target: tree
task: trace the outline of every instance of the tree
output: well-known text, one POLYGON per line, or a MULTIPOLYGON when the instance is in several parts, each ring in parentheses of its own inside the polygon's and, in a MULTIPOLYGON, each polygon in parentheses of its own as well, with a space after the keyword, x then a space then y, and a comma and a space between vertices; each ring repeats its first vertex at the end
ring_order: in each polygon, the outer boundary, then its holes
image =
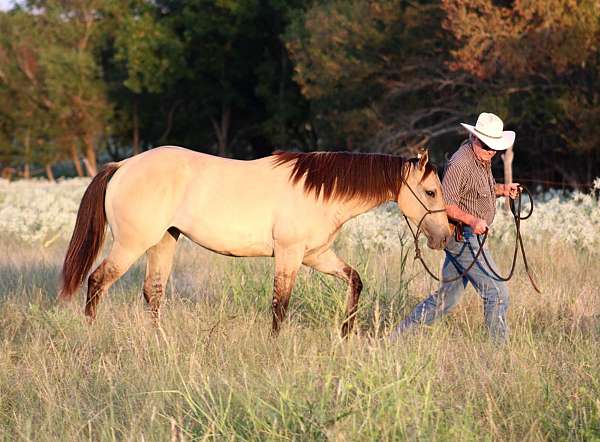
MULTIPOLYGON (((132 146, 134 154, 139 154, 141 141, 140 132, 140 103, 144 102, 144 94, 161 94, 175 84, 184 74, 183 44, 161 18, 161 12, 155 3, 145 0, 126 0, 112 3, 110 13, 114 26, 110 36, 114 47, 113 61, 118 65, 109 65, 109 68, 124 72, 123 77, 112 87, 121 111, 119 117, 125 116, 132 124, 132 146)), ((166 138, 172 126, 173 115, 180 101, 176 100, 169 108, 165 134, 160 138, 166 138)))
POLYGON ((0 127, 4 135, 4 157, 7 162, 16 160, 24 165, 23 174, 27 179, 30 175, 31 163, 42 163, 49 173, 48 177, 52 180, 51 166, 61 156, 48 143, 47 135, 53 131, 52 120, 49 110, 53 106, 47 97, 47 73, 40 61, 40 49, 45 43, 35 31, 36 17, 18 9, 10 13, 0 14, 0 26, 4 31, 0 36, 0 113, 3 123, 0 127))
POLYGON ((84 161, 88 173, 93 176, 97 171, 96 151, 104 130, 105 123, 110 113, 110 105, 106 98, 102 73, 97 60, 97 53, 101 39, 101 26, 105 3, 101 0, 88 1, 72 0, 35 0, 28 3, 28 8, 35 12, 35 30, 47 43, 41 48, 39 61, 46 73, 47 98, 46 102, 61 132, 55 138, 71 142, 70 150, 77 169, 79 163, 76 143, 82 142, 84 148, 84 161))
POLYGON ((516 142, 530 147, 522 152, 524 163, 535 164, 538 170, 541 164, 548 174, 556 173, 576 188, 581 170, 585 171, 586 179, 591 182, 594 168, 600 166, 600 147, 597 143, 600 133, 600 96, 598 89, 600 66, 600 3, 595 0, 514 1, 502 6, 487 0, 452 1, 444 0, 444 6, 448 16, 443 26, 457 39, 457 48, 452 52, 453 60, 450 66, 455 72, 464 72, 480 81, 488 99, 501 101, 511 122, 522 130, 516 142))
POLYGON ((287 34, 287 45, 295 64, 295 79, 301 86, 302 93, 311 100, 326 131, 330 133, 329 142, 334 141, 337 134, 344 135, 346 147, 393 151, 412 150, 459 130, 458 122, 466 111, 464 104, 471 86, 463 77, 452 72, 447 67, 449 48, 442 25, 443 11, 437 2, 420 1, 382 0, 375 2, 364 0, 330 0, 316 3, 306 13, 297 15, 287 34))
POLYGON ((291 80, 291 64, 279 38, 285 27, 289 11, 307 1, 286 2, 278 0, 196 0, 183 2, 166 0, 157 3, 163 15, 160 20, 168 26, 183 44, 185 62, 184 75, 168 93, 179 100, 182 115, 175 130, 181 142, 196 146, 198 139, 214 140, 215 153, 226 156, 253 156, 259 144, 286 143, 293 138, 302 138, 307 119, 308 107, 291 80))

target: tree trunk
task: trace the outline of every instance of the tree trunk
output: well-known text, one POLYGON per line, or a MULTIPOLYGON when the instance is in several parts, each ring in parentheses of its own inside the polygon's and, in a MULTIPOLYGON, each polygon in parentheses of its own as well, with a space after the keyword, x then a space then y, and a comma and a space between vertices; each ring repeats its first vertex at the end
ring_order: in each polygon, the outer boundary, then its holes
POLYGON ((47 177, 48 180, 52 182, 56 182, 55 181, 54 175, 52 169, 52 165, 49 163, 45 165, 45 169, 47 177))
POLYGON ((140 147, 139 124, 139 114, 138 97, 134 97, 133 106, 133 139, 132 141, 133 155, 136 155, 140 153, 140 147))
POLYGON ((165 130, 161 136, 158 141, 160 144, 164 144, 171 131, 173 126, 173 122, 174 114, 178 106, 182 104, 184 100, 178 100, 173 103, 167 115, 167 118, 165 130))
POLYGON ((346 140, 346 150, 351 151, 353 150, 354 146, 353 138, 352 136, 348 136, 348 137, 346 140))
MULTIPOLYGON (((509 184, 513 182, 513 176, 512 165, 514 157, 513 147, 508 148, 502 156, 504 171, 504 180, 505 184, 509 184)), ((506 208, 509 209, 510 207, 510 202, 508 197, 505 203, 506 208)))
POLYGON ((118 144, 114 143, 111 143, 109 139, 109 142, 107 142, 107 150, 113 162, 114 161, 118 161, 121 159, 120 157, 118 144))
POLYGON ((78 177, 82 177, 84 176, 80 161, 78 157, 77 149, 75 144, 74 141, 71 145, 71 158, 73 162, 78 177))
POLYGON ((30 164, 31 158, 30 133, 29 128, 25 135, 24 144, 25 142, 25 163, 23 172, 23 176, 26 180, 31 178, 30 164))
POLYGON ((228 148, 228 135, 231 117, 231 110, 223 105, 221 116, 221 121, 219 125, 214 118, 210 118, 214 128, 218 143, 218 155, 225 158, 228 148))
POLYGON ((88 175, 92 177, 96 175, 97 169, 96 154, 93 145, 92 137, 89 135, 85 135, 86 154, 86 158, 84 159, 84 163, 86 167, 88 175))

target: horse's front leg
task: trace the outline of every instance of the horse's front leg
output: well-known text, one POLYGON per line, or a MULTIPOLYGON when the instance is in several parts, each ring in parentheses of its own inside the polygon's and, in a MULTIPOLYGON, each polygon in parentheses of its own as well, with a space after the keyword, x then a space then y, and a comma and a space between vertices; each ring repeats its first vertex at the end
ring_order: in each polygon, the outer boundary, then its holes
POLYGON ((275 266, 274 287, 272 303, 272 312, 273 316, 272 329, 272 334, 276 335, 280 328, 281 324, 285 317, 291 293, 295 283, 296 276, 304 255, 304 245, 284 246, 276 242, 274 251, 275 259, 275 266))
POLYGON ((330 248, 324 252, 316 256, 306 257, 302 263, 321 272, 335 276, 343 280, 348 284, 346 302, 346 316, 342 326, 342 337, 346 337, 352 331, 357 311, 359 298, 363 287, 361 279, 357 271, 341 260, 330 248))

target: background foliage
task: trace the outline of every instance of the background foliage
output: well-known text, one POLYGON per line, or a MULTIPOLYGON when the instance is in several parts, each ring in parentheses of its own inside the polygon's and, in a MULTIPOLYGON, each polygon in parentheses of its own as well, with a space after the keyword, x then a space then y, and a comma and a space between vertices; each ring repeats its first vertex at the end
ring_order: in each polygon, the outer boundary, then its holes
POLYGON ((600 169, 600 96, 598 85, 600 66, 600 5, 597 0, 506 1, 476 0, 413 1, 393 0, 92 0, 29 0, 0 15, 0 167, 29 176, 32 172, 69 173, 63 166, 68 159, 78 175, 95 173, 97 160, 120 159, 158 145, 175 144, 218 155, 242 158, 265 156, 275 149, 380 151, 405 154, 427 145, 439 163, 464 137, 458 122, 473 121, 482 110, 498 113, 518 135, 515 151, 515 177, 566 183, 575 188, 592 181, 600 169))

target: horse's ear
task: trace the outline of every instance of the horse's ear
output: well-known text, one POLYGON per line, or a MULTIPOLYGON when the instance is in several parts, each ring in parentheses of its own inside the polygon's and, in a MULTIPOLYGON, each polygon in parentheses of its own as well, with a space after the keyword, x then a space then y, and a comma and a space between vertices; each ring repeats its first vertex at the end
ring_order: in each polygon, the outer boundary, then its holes
POLYGON ((421 171, 422 171, 426 168, 425 167, 429 160, 428 155, 428 150, 426 149, 422 149, 418 156, 419 160, 418 166, 421 171))

